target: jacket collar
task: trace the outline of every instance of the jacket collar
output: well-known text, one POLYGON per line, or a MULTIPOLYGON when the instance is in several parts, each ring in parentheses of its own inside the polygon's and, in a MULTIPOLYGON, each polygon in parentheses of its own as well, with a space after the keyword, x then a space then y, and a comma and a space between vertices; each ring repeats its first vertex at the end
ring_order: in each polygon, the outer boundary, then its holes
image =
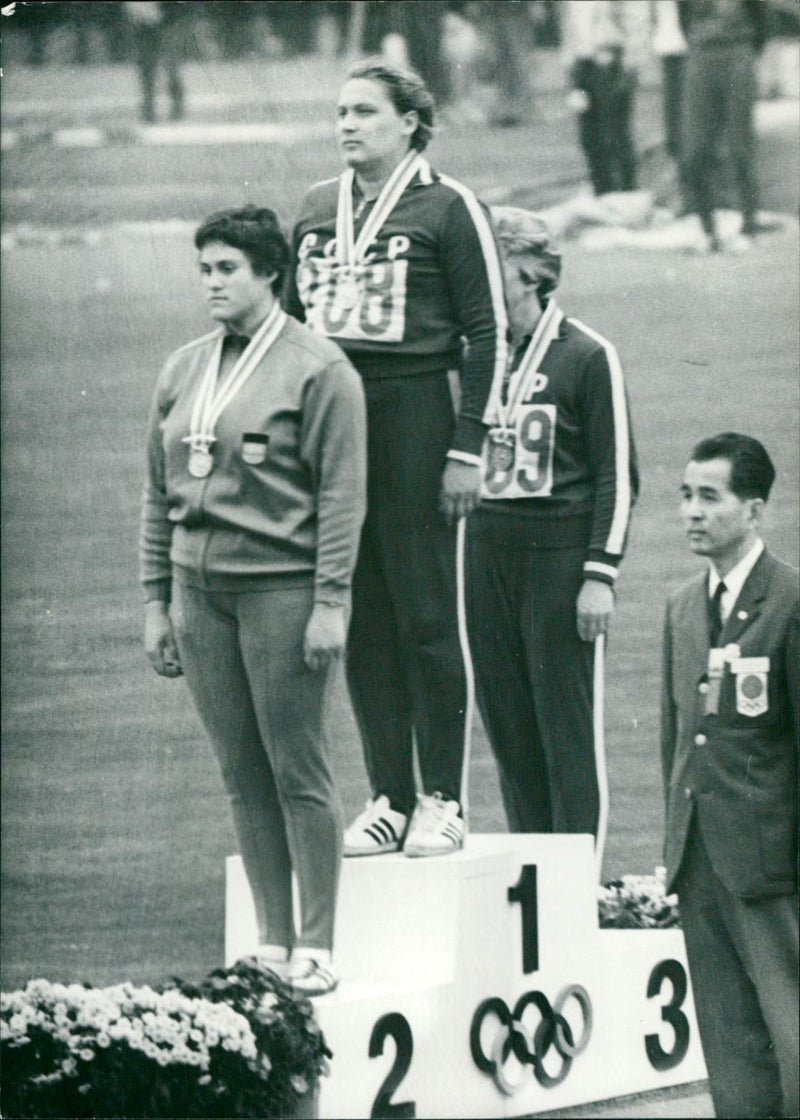
MULTIPOLYGON (((693 579, 687 590, 689 594, 681 606, 681 632, 684 636, 684 648, 688 664, 693 665, 698 675, 703 674, 707 669, 709 643, 706 601, 708 590, 708 573, 704 572, 693 579)), ((772 560, 765 547, 747 579, 722 631, 719 644, 723 647, 735 643, 760 614, 767 594, 772 560)))
POLYGON ((739 637, 761 613, 763 602, 767 595, 770 569, 770 557, 765 547, 746 580, 724 626, 720 640, 724 645, 736 641, 739 637))

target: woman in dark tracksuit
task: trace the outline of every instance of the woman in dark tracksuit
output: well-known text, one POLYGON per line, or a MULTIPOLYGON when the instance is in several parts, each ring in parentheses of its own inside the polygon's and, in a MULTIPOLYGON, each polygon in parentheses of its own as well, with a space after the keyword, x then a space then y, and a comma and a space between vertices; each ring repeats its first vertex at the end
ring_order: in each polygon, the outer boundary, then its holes
POLYGON ((219 760, 231 801, 238 840, 253 896, 259 930, 258 957, 308 995, 322 994, 337 985, 331 957, 341 850, 341 809, 327 757, 326 713, 335 664, 345 645, 351 579, 365 507, 365 416, 361 381, 338 348, 285 315, 275 296, 288 262, 288 248, 271 211, 248 208, 211 215, 194 236, 209 311, 221 328, 178 349, 168 360, 157 383, 150 420, 141 532, 141 576, 146 603, 145 646, 155 671, 166 677, 184 676, 219 760), (292 900, 292 871, 299 885, 300 911, 295 922, 292 900))
POLYGON ((459 635, 456 569, 456 523, 473 509, 479 493, 483 418, 491 387, 505 369, 506 321, 498 254, 487 213, 468 188, 434 171, 422 154, 432 133, 433 100, 417 74, 370 62, 353 67, 339 97, 337 138, 347 168, 341 177, 315 185, 304 199, 293 235, 293 268, 287 292, 287 310, 340 344, 363 378, 368 410, 368 510, 353 587, 353 614, 347 649, 348 684, 363 743, 372 795, 366 809, 345 833, 345 855, 373 855, 402 848, 410 856, 440 855, 461 848, 465 833, 462 791, 468 709, 465 663, 459 635), (460 407, 455 416, 447 373, 460 369, 460 407), (412 763, 415 740, 424 790, 417 796, 412 763))
POLYGON ((599 833, 606 809, 601 796, 603 761, 594 733, 595 638, 606 633, 614 606, 614 585, 626 541, 630 513, 639 483, 623 376, 615 348, 579 321, 565 318, 552 295, 560 275, 560 254, 552 246, 546 226, 534 213, 514 208, 492 209, 503 261, 513 351, 507 379, 489 407, 490 428, 485 447, 485 479, 481 505, 469 519, 467 534, 467 612, 479 707, 499 766, 506 813, 512 832, 599 833))

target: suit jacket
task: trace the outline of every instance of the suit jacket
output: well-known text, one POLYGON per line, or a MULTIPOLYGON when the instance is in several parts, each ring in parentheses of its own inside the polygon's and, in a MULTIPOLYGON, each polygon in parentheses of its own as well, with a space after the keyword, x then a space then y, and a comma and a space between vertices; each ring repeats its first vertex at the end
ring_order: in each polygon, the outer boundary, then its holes
POLYGON ((680 588, 668 601, 665 624, 662 702, 662 762, 666 794, 666 830, 665 853, 668 887, 672 887, 680 866, 693 813, 696 817, 715 872, 732 894, 755 898, 797 891, 798 837, 798 702, 800 651, 800 608, 797 572, 764 551, 749 575, 723 629, 720 645, 726 648, 726 661, 719 681, 710 680, 706 572, 680 588), (719 685, 718 705, 712 699, 719 685))

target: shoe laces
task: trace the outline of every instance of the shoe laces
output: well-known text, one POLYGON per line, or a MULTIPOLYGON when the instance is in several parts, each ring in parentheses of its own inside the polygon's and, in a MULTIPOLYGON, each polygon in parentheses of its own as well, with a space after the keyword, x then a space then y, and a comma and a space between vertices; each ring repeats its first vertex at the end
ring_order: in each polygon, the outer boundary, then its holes
POLYGON ((298 969, 296 962, 293 966, 291 978, 294 980, 304 980, 310 978, 321 969, 318 961, 314 958, 303 958, 302 967, 298 969))
POLYGON ((421 823, 423 831, 433 831, 437 830, 445 816, 447 801, 440 792, 437 791, 429 797, 421 800, 423 811, 421 823))

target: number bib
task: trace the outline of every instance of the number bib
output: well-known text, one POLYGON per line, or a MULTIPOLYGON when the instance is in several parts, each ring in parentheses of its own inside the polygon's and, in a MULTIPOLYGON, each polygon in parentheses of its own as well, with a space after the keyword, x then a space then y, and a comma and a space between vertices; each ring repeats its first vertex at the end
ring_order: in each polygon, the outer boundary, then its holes
POLYGON ((556 428, 557 406, 552 404, 530 404, 518 404, 515 410, 513 428, 516 438, 515 454, 503 457, 495 451, 496 441, 491 431, 485 440, 483 452, 483 478, 481 493, 483 499, 509 499, 550 496, 553 483, 553 460, 556 428))
POLYGON ((391 343, 403 341, 405 327, 406 293, 408 261, 398 260, 359 264, 354 270, 342 268, 337 261, 322 257, 308 257, 299 265, 297 275, 298 292, 305 307, 307 324, 317 332, 335 339, 353 339, 391 343))

